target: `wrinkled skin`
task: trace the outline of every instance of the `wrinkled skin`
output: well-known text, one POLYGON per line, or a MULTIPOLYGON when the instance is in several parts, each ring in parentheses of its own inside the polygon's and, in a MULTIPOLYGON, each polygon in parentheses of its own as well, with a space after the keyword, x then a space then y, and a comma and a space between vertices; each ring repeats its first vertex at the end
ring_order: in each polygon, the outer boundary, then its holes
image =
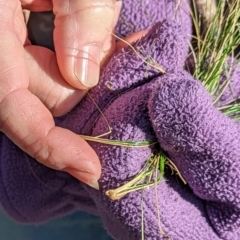
MULTIPOLYGON (((236 240, 240 238, 239 224, 240 218, 239 210, 240 150, 239 124, 226 117, 213 106, 212 99, 200 82, 184 70, 184 65, 188 52, 187 38, 189 33, 172 19, 164 20, 159 16, 160 21, 135 46, 144 50, 147 58, 149 53, 166 71, 165 75, 145 64, 129 47, 114 54, 103 68, 99 85, 90 91, 90 94, 103 113, 112 128, 112 132, 104 137, 112 139, 135 141, 158 139, 159 144, 167 153, 180 170, 188 185, 183 185, 177 176, 167 172, 156 188, 131 193, 123 198, 114 202, 108 199, 105 194, 106 190, 118 187, 133 178, 140 170, 154 149, 158 149, 158 146, 142 148, 126 148, 89 142, 100 158, 102 166, 102 174, 99 181, 100 187, 99 192, 79 182, 65 173, 58 172, 44 167, 22 152, 3 135, 0 143, 2 151, 1 162, 1 182, 0 189, 1 203, 11 216, 22 222, 40 222, 80 209, 100 215, 107 230, 115 239, 133 240, 141 238, 141 204, 144 209, 144 225, 145 239, 164 239, 159 231, 157 211, 160 211, 162 229, 174 240, 185 239, 199 239, 214 240, 227 239, 236 240), (159 208, 156 207, 156 197, 158 198, 159 208)), ((107 132, 108 128, 105 120, 88 95, 66 117, 60 125, 80 134, 97 136, 107 132)), ((235 67, 230 75, 235 97, 240 95, 240 67, 235 67)), ((229 100, 233 95, 228 88, 219 104, 229 100)), ((141 31, 141 26, 136 27, 141 31)))

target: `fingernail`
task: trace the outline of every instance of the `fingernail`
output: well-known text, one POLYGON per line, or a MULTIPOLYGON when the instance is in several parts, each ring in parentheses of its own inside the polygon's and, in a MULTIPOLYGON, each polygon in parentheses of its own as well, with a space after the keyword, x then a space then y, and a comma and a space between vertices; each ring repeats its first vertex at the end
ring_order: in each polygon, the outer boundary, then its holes
POLYGON ((80 50, 79 51, 76 57, 75 68, 75 74, 78 79, 82 84, 85 88, 90 88, 94 86, 98 83, 100 71, 100 63, 101 47, 98 45, 86 45, 80 50))
POLYGON ((119 9, 120 11, 121 9, 123 4, 122 0, 120 0, 115 3, 115 8, 119 9))
POLYGON ((116 26, 120 15, 121 9, 123 4, 122 1, 117 1, 115 4, 115 10, 114 25, 114 29, 116 26))
POLYGON ((70 174, 74 177, 81 181, 82 182, 88 185, 97 190, 99 190, 99 184, 97 180, 91 177, 90 173, 77 170, 70 168, 66 168, 64 171, 68 172, 70 174))
POLYGON ((94 180, 90 181, 92 182, 87 183, 88 185, 97 190, 99 190, 99 185, 98 181, 94 180))

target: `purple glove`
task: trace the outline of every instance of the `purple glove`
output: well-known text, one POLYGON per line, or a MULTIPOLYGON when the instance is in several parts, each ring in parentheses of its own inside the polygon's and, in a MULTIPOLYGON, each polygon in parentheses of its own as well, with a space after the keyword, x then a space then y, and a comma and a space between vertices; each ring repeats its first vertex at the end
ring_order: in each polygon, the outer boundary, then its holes
POLYGON ((191 18, 189 15, 190 5, 190 0, 179 1, 173 0, 122 0, 123 4, 120 18, 118 24, 116 28, 116 34, 119 36, 124 37, 138 31, 142 30, 149 29, 157 22, 164 20, 164 19, 175 20, 181 24, 183 28, 185 33, 188 33, 188 37, 190 38, 192 29, 192 25, 191 18))
MULTIPOLYGON (((153 139, 155 135, 152 131, 152 125, 159 139, 160 145, 167 151, 188 182, 191 189, 182 185, 176 178, 168 174, 164 175, 167 181, 161 182, 157 188, 160 206, 161 220, 164 231, 173 239, 240 239, 238 223, 239 219, 237 203, 239 194, 237 190, 239 178, 238 159, 240 159, 238 147, 240 140, 237 134, 239 125, 234 123, 216 110, 213 106, 211 98, 199 81, 193 80, 189 73, 177 70, 182 68, 181 61, 184 57, 184 42, 180 34, 172 34, 178 32, 176 24, 169 22, 158 25, 140 42, 142 49, 148 49, 145 42, 152 46, 150 39, 168 39, 158 53, 154 47, 153 51, 154 57, 167 71, 166 75, 155 78, 158 74, 153 71, 145 82, 144 75, 146 67, 131 64, 135 57, 128 53, 131 60, 126 66, 124 61, 118 61, 118 65, 113 65, 115 55, 108 64, 108 72, 103 71, 103 79, 98 88, 94 89, 91 94, 104 113, 113 129, 109 137, 113 139, 124 140, 140 140, 153 139), (109 82, 115 91, 106 91, 109 82), (113 75, 113 68, 117 69, 117 75, 113 75), (132 72, 133 68, 138 68, 138 72, 132 72), (165 54, 161 55, 164 49, 168 49, 165 54), (170 64, 164 61, 166 56, 170 64), (171 41, 168 34, 171 31, 171 41), (149 112, 151 121, 149 122, 149 112), (139 69, 143 69, 142 73, 139 69)), ((94 195, 94 191, 90 189, 89 192, 93 197, 108 230, 117 239, 139 239, 141 230, 141 201, 144 203, 145 239, 162 239, 159 232, 154 188, 145 192, 143 201, 141 192, 135 192, 116 202, 107 201, 104 192, 109 189, 116 188, 131 179, 137 174, 151 153, 151 149, 136 149, 104 146, 96 143, 92 145, 102 160, 103 172, 100 182, 102 195, 94 195), (115 217, 119 222, 112 224, 115 217)), ((95 108, 87 121, 81 121, 71 129, 89 129, 83 134, 99 135, 107 131, 105 121, 95 108), (92 123, 89 119, 94 119, 92 123)), ((91 100, 86 98, 82 103, 81 107, 76 110, 76 115, 81 116, 85 108, 90 105, 91 100)), ((232 83, 236 83, 240 76, 240 67, 232 75, 232 83)), ((74 116, 68 118, 69 127, 74 124, 71 120, 74 116)), ((124 51, 120 54, 126 55, 129 50, 124 51)))
MULTIPOLYGON (((183 175, 195 195, 199 197, 198 202, 195 200, 196 207, 199 207, 199 199, 204 200, 200 203, 206 206, 202 214, 209 219, 213 228, 222 239, 240 239, 240 194, 239 183, 240 179, 239 175, 240 171, 240 139, 239 135, 240 131, 240 127, 239 123, 235 123, 230 119, 218 111, 213 105, 211 98, 199 81, 194 80, 191 76, 183 72, 178 72, 173 74, 167 74, 161 79, 161 83, 154 90, 149 100, 149 108, 151 120, 161 146, 169 155, 183 175)), ((234 75, 234 80, 240 80, 240 68, 238 68, 234 75)), ((198 222, 200 220, 189 211, 189 218, 198 222)), ((202 235, 201 239, 216 239, 207 235, 202 235)), ((203 230, 204 234, 208 234, 206 225, 203 230)))
MULTIPOLYGON (((141 203, 144 208, 144 225, 145 239, 164 239, 159 232, 157 212, 160 209, 161 223, 163 230, 173 239, 202 239, 206 240, 225 239, 238 240, 240 236, 238 223, 239 219, 238 210, 238 187, 239 177, 238 162, 240 158, 237 147, 240 140, 237 134, 239 125, 235 124, 229 119, 218 112, 212 105, 211 99, 201 84, 182 70, 188 51, 185 31, 177 23, 167 20, 155 25, 149 33, 138 42, 137 46, 146 51, 146 59, 150 55, 166 70, 167 74, 163 75, 156 70, 149 67, 129 48, 113 55, 103 69, 99 85, 89 92, 101 109, 113 129, 111 134, 105 137, 112 139, 138 141, 154 139, 158 137, 161 147, 165 149, 176 164, 190 185, 185 186, 174 176, 167 173, 157 187, 159 209, 156 206, 156 198, 154 186, 148 190, 131 193, 119 201, 113 202, 105 196, 105 191, 119 186, 131 180, 140 170, 153 150, 152 148, 128 148, 91 143, 102 162, 102 175, 100 179, 100 191, 95 190, 77 181, 67 174, 49 169, 28 156, 20 150, 3 135, 1 136, 0 199, 1 203, 9 215, 22 222, 40 222, 80 209, 100 215, 109 233, 116 239, 132 240, 141 238, 141 203)), ((105 121, 90 98, 86 96, 83 100, 67 117, 61 125, 80 134, 96 136, 105 133, 108 129, 105 121)), ((240 79, 239 67, 232 76, 232 83, 240 79)))
MULTIPOLYGON (((0 203, 7 213, 19 222, 30 223, 36 223, 44 221, 64 215, 79 209, 92 213, 98 214, 95 204, 89 195, 83 188, 83 184, 79 182, 64 172, 55 171, 40 164, 22 151, 9 140, 4 134, 0 133, 0 145, 1 149, 0 156, 0 203)), ((130 1, 124 0, 121 15, 126 21, 118 23, 118 34, 125 35, 136 30, 144 29, 151 25, 143 7, 138 0, 130 1), (126 22, 134 23, 134 29, 128 29, 126 22), (142 20, 137 23, 136 16, 142 20), (133 3, 135 7, 132 9, 133 3)), ((154 0, 151 4, 147 4, 144 8, 154 16, 153 22, 162 20, 168 10, 168 16, 173 17, 175 13, 175 7, 170 12, 171 1, 163 7, 163 1, 154 0)), ((126 83, 124 68, 120 69, 116 65, 119 61, 126 62, 129 54, 126 56, 114 56, 102 74, 101 81, 107 82, 108 74, 120 75, 125 79, 122 83, 124 92, 124 86, 128 87, 126 83), (115 65, 111 74, 111 65, 115 65)), ((187 5, 185 3, 180 5, 176 15, 178 20, 183 19, 188 27, 188 32, 190 35, 191 23, 190 17, 186 13, 187 5)), ((75 126, 75 131, 79 131, 77 125, 79 121, 78 106, 71 114, 69 123, 65 125, 72 129, 71 123, 75 126)), ((136 64, 136 70, 131 71, 132 74, 138 74, 137 67, 143 65, 136 56, 132 54, 133 59, 131 63, 136 64)), ((85 108, 86 112, 82 116, 89 115, 82 120, 88 122, 88 116, 90 117, 89 106, 92 106, 92 101, 86 100, 91 104, 85 108)), ((139 77, 135 81, 147 81, 147 79, 141 79, 142 74, 145 69, 142 69, 139 73, 139 77)), ((161 57, 168 63, 168 59, 164 57, 164 52, 160 51, 161 57)), ((89 131, 87 126, 80 130, 85 133, 89 131)), ((141 44, 151 49, 147 42, 141 44)), ((184 56, 178 61, 182 64, 184 56)), ((105 102, 105 99, 100 100, 105 102)))

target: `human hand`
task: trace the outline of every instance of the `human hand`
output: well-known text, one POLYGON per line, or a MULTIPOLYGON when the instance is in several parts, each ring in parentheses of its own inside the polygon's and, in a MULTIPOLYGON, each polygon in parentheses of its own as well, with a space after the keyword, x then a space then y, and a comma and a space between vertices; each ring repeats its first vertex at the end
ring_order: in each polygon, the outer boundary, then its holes
POLYGON ((0 0, 2 16, 0 23, 1 38, 0 43, 0 50, 1 54, 0 63, 0 130, 22 149, 43 164, 54 169, 65 171, 82 181, 98 189, 97 181, 101 172, 99 160, 96 154, 86 142, 78 136, 70 131, 55 126, 53 116, 59 116, 65 114, 81 100, 85 93, 83 89, 91 87, 97 84, 101 60, 107 56, 114 46, 110 32, 116 24, 120 8, 120 2, 116 4, 114 0, 54 1, 47 0, 43 1, 37 0, 28 1, 24 0, 0 0), (56 54, 45 48, 31 45, 27 37, 27 32, 22 13, 22 9, 28 9, 32 11, 42 11, 53 10, 56 15, 54 37, 56 54))
MULTIPOLYGON (((203 200, 194 195, 189 187, 184 187, 175 176, 166 173, 165 177, 169 181, 161 181, 159 185, 143 192, 139 191, 131 193, 118 201, 112 202, 104 194, 107 190, 115 188, 129 181, 139 172, 152 152, 152 148, 127 148, 96 143, 90 143, 98 154, 102 162, 103 170, 100 181, 100 192, 83 185, 76 183, 73 178, 39 165, 34 159, 24 157, 24 154, 15 147, 15 152, 12 148, 3 151, 7 157, 2 161, 3 171, 7 174, 2 175, 2 186, 1 191, 7 192, 3 196, 2 204, 12 216, 20 221, 37 222, 64 214, 77 208, 89 211, 89 203, 86 207, 87 200, 91 199, 91 206, 97 207, 97 213, 101 215, 104 225, 115 239, 140 239, 142 228, 142 215, 143 213, 145 238, 164 239, 159 232, 159 221, 164 231, 174 239, 189 239, 197 234, 196 238, 220 240, 208 220, 203 200), (30 191, 33 196, 27 200, 27 209, 26 206, 26 197, 30 191), (14 159, 21 159, 18 164, 13 166, 14 159), (18 169, 27 174, 21 174, 18 169), (36 207, 41 210, 36 213, 36 207), (9 189, 9 182, 13 183, 9 189), (160 210, 160 222, 158 216, 160 210), (12 157, 8 156, 10 152, 12 157)), ((149 110, 148 103, 150 95, 158 88, 162 81, 167 82, 169 77, 175 76, 175 72, 182 70, 188 51, 188 44, 184 39, 182 29, 170 21, 162 21, 143 38, 134 45, 136 49, 144 49, 146 60, 150 54, 167 73, 164 77, 158 70, 150 68, 130 49, 123 49, 119 52, 114 54, 105 66, 102 71, 100 84, 89 92, 97 103, 112 128, 112 133, 106 136, 112 139, 136 141, 156 139, 156 134, 153 130, 154 122, 149 120, 149 110)), ((106 121, 88 95, 65 119, 64 126, 76 132, 96 136, 106 132, 107 128, 106 121)))
MULTIPOLYGON (((89 211, 97 213, 95 205, 88 193, 83 188, 84 184, 79 183, 69 175, 46 167, 29 157, 8 139, 4 135, 0 139, 1 150, 0 185, 0 196, 0 202, 9 215, 21 222, 37 222, 49 220, 51 218, 64 215, 77 209, 89 211), (31 194, 31 198, 27 197, 31 194)), ((126 69, 121 64, 121 59, 128 59, 128 54, 125 58, 125 52, 121 57, 116 55, 108 66, 103 67, 103 71, 102 83, 98 84, 100 90, 101 98, 99 104, 101 109, 102 104, 108 103, 109 95, 118 94, 118 91, 114 92, 106 88, 106 81, 121 85, 123 83, 122 89, 131 88, 132 81, 131 80, 132 74, 136 76, 146 76, 146 66, 140 66, 140 69, 128 67, 126 76, 126 69), (118 75, 130 77, 124 81, 119 81, 118 75), (111 67, 113 67, 113 76, 111 67), (118 59, 120 57, 120 63, 118 59)), ((92 114, 91 109, 95 106, 92 101, 87 98, 89 101, 84 106, 85 108, 81 110, 82 102, 70 113, 65 122, 65 127, 78 133, 83 133, 88 130, 88 125, 93 123, 96 119, 92 114), (80 126, 82 122, 86 122, 86 126, 80 126)), ((55 66, 50 68, 50 61, 46 61, 46 54, 38 58, 38 62, 41 62, 41 67, 36 63, 35 68, 29 67, 27 71, 33 70, 30 75, 31 79, 37 72, 37 78, 33 78, 35 80, 41 77, 39 86, 41 87, 45 78, 50 79, 49 74, 54 80, 52 68, 57 70, 55 56, 52 52, 48 51, 54 60, 55 66), (47 66, 48 73, 41 71, 42 66, 47 66), (42 57, 45 60, 41 61, 42 57)), ((128 0, 124 2, 126 9, 122 12, 127 21, 134 21, 135 16, 138 16, 145 21, 133 22, 139 26, 134 30, 139 30, 144 29, 148 20, 144 11, 138 11, 141 4, 138 0, 134 1, 128 0), (133 9, 132 6, 139 6, 133 9), (135 14, 127 14, 130 12, 135 14)), ((162 20, 164 17, 165 8, 162 8, 165 2, 161 0, 161 6, 159 0, 154 0, 149 6, 149 11, 155 15, 154 21, 162 20)), ((120 21, 118 25, 121 32, 120 36, 129 29, 125 21, 120 21)), ((65 147, 69 143, 78 141, 80 140, 71 134, 61 146, 65 147)), ((28 54, 26 59, 27 63, 24 69, 35 62, 34 58, 28 54)), ((54 115, 60 115, 60 107, 50 109, 54 115)), ((184 23, 189 22, 187 16, 183 17, 184 11, 181 11, 179 19, 184 19, 184 23)), ((54 159, 62 159, 64 150, 60 149, 58 154, 54 159)), ((130 53, 131 57, 138 63, 140 60, 135 53, 130 53)), ((66 152, 65 157, 72 157, 73 155, 78 162, 77 153, 70 154, 66 152)), ((165 62, 163 67, 168 70, 172 69, 171 64, 165 62)), ((38 53, 34 55, 36 59, 37 55, 48 50, 39 47, 38 53)), ((147 53, 153 50, 151 46, 146 43, 147 53)), ((53 89, 57 90, 56 78, 52 83, 53 89)), ((160 53, 158 57, 162 60, 167 52, 160 53)), ((28 81, 26 85, 30 84, 29 89, 34 89, 31 85, 36 81, 28 81)), ((80 143, 78 142, 76 150, 82 149, 80 143)), ((20 124, 26 126, 26 121, 21 121, 20 124)), ((22 41, 20 45, 21 52, 23 52, 22 41)), ((182 62, 177 56, 175 61, 182 62)), ((54 96, 52 101, 45 101, 45 105, 54 100, 54 96)), ((70 173, 76 176, 76 171, 70 173)), ((65 99, 65 104, 70 97, 65 99)), ((171 5, 170 1, 166 6, 171 5)), ((35 47, 31 46, 31 48, 38 49, 35 47)), ((157 56, 160 52, 156 51, 157 56)), ((49 91, 50 94, 55 91, 49 91)), ((16 105, 14 109, 19 108, 16 105)), ((97 108, 95 112, 99 113, 97 108)), ((51 122, 50 113, 48 113, 51 122)), ((44 88, 49 85, 45 84, 44 88)), ((150 22, 147 26, 151 26, 150 22)), ((25 30, 25 26, 21 27, 25 30)), ((156 54, 152 57, 156 58, 156 54)), ((151 70, 148 74, 152 74, 151 70)), ((41 92, 42 88, 38 88, 41 92)), ((76 95, 80 95, 79 91, 76 95)), ((43 95, 38 94, 38 97, 43 95)), ((13 66, 9 63, 10 67, 13 66)), ((27 75, 25 70, 25 76, 27 75)))

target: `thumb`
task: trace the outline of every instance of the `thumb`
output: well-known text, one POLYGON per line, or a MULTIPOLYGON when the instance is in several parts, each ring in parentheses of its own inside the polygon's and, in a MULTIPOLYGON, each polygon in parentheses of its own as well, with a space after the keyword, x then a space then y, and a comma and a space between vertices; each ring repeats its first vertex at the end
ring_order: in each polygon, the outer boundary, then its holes
POLYGON ((183 72, 177 72, 174 74, 166 74, 161 80, 158 87, 153 90, 149 102, 150 118, 161 147, 166 151, 173 162, 174 162, 193 191, 200 198, 205 200, 207 213, 212 225, 221 237, 226 235, 227 232, 234 232, 239 226, 239 216, 240 207, 239 202, 240 190, 239 186, 240 178, 240 136, 239 138, 240 124, 233 121, 222 113, 214 106, 210 95, 199 81, 194 79, 191 75, 183 72))
POLYGON ((175 74, 166 74, 161 80, 158 86, 152 91, 148 106, 152 124, 161 146, 168 154, 172 161, 174 161, 180 171, 196 195, 205 200, 218 201, 234 204, 240 193, 238 185, 231 186, 233 194, 237 194, 231 200, 231 196, 226 192, 232 183, 225 181, 226 178, 230 181, 240 181, 240 177, 234 175, 236 169, 239 169, 240 161, 240 139, 239 135, 240 129, 240 125, 232 120, 216 109, 212 102, 212 98, 199 81, 192 78, 189 74, 183 72, 179 72, 175 74), (221 189, 221 194, 218 193, 219 189, 221 189))
POLYGON ((55 16, 55 20, 54 41, 58 64, 61 74, 69 84, 77 88, 90 88, 94 86, 98 83, 101 59, 104 59, 111 49, 114 42, 108 39, 112 39, 111 32, 115 26, 120 12, 121 2, 117 2, 114 0, 68 0, 64 1, 58 0, 53 0, 53 9, 55 16), (107 53, 105 50, 107 46, 107 53))

